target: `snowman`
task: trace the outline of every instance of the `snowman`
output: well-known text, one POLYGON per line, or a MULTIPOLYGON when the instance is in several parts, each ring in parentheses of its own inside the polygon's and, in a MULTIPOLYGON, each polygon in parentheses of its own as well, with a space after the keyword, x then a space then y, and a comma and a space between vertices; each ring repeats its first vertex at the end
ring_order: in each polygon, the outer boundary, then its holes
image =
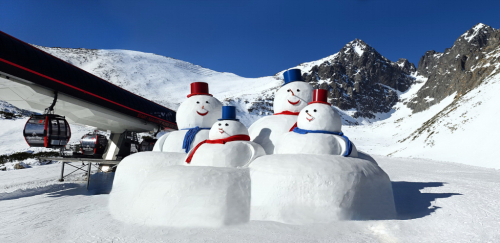
POLYGON ((297 116, 302 109, 312 100, 312 95, 313 87, 302 79, 300 69, 291 69, 283 73, 284 77, 285 83, 276 93, 273 106, 274 111, 274 115, 264 117, 258 120, 250 126, 249 131, 250 137, 252 141, 261 145, 265 150, 267 154, 273 154, 276 142, 280 139, 282 135, 292 131, 297 121, 297 116))
POLYGON ((191 85, 191 93, 187 96, 188 98, 180 105, 176 115, 176 119, 179 131, 167 133, 160 137, 154 146, 153 151, 170 152, 176 152, 187 153, 199 143, 207 139, 209 135, 210 126, 220 117, 222 108, 222 103, 210 94, 209 95, 208 84, 203 82, 193 82, 191 85))
POLYGON ((258 144, 250 141, 247 128, 236 118, 236 110, 234 106, 223 106, 222 111, 222 118, 212 126, 209 132, 209 139, 200 143, 193 149, 189 152, 185 162, 191 165, 202 166, 229 167, 244 167, 249 165, 249 163, 258 157, 265 155, 264 149, 258 144))
POLYGON ((337 111, 333 109, 327 101, 327 90, 319 89, 315 89, 313 95, 313 101, 301 110, 298 116, 297 123, 297 127, 293 131, 282 136, 275 148, 275 154, 318 154, 341 155, 345 157, 359 157, 355 146, 341 131, 341 118, 337 111))

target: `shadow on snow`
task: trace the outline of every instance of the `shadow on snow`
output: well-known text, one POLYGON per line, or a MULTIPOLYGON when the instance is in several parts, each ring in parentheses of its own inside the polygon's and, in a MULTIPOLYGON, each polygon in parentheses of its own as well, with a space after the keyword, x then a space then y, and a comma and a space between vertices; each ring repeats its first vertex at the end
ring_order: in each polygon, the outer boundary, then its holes
POLYGON ((111 190, 113 182, 114 177, 114 173, 97 173, 91 175, 91 179, 90 183, 89 190, 86 189, 86 182, 77 183, 73 182, 52 184, 41 187, 23 189, 19 189, 8 193, 0 193, 0 201, 5 200, 10 200, 34 196, 38 195, 45 194, 49 197, 57 197, 70 196, 81 195, 88 196, 100 194, 109 194, 111 190))
POLYGON ((421 218, 427 216, 436 211, 440 207, 434 206, 430 206, 432 202, 439 198, 447 198, 456 195, 463 195, 458 193, 423 193, 419 190, 429 187, 441 187, 446 183, 440 182, 415 182, 397 181, 393 181, 392 186, 396 210, 398 214, 398 218, 403 220, 421 218))

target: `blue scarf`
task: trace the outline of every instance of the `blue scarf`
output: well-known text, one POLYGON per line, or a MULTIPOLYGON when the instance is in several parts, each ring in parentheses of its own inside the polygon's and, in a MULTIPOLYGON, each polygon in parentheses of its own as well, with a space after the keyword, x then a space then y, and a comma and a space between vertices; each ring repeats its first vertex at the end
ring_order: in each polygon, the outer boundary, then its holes
POLYGON ((352 151, 352 144, 350 140, 341 132, 334 132, 318 130, 309 130, 301 129, 297 127, 296 126, 293 130, 293 132, 300 134, 315 133, 333 134, 335 135, 342 136, 347 142, 347 147, 346 151, 342 156, 346 157, 350 155, 352 151))
POLYGON ((188 153, 190 149, 192 142, 193 142, 196 135, 202 129, 208 130, 211 128, 201 128, 197 126, 193 128, 186 128, 181 130, 188 130, 188 131, 185 135, 183 142, 183 147, 181 148, 185 149, 185 152, 188 153))

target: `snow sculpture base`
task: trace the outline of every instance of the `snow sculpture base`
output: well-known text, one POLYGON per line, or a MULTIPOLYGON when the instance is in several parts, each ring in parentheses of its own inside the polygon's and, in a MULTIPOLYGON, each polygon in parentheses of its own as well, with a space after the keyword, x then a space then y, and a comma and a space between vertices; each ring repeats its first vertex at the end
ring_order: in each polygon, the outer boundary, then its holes
MULTIPOLYGON (((144 180, 132 190, 120 184, 114 187, 110 195, 109 209, 113 217, 124 222, 154 226, 187 227, 217 227, 248 222, 250 215, 250 176, 248 168, 226 168, 195 166, 170 166, 152 170, 144 180)), ((133 178, 133 174, 125 175, 133 178)), ((123 171, 117 171, 118 175, 123 171)))
POLYGON ((396 214, 390 179, 387 175, 377 164, 367 160, 331 155, 305 155, 275 154, 258 158, 250 164, 252 184, 252 199, 251 220, 266 220, 292 224, 326 223, 338 220, 388 219, 394 219, 396 214))
POLYGON ((133 198, 137 192, 141 190, 140 184, 144 182, 148 177, 150 173, 160 169, 174 165, 182 165, 187 154, 183 153, 163 152, 139 152, 126 157, 122 160, 118 166, 113 183, 113 191, 120 191, 128 194, 122 196, 129 198, 133 198))

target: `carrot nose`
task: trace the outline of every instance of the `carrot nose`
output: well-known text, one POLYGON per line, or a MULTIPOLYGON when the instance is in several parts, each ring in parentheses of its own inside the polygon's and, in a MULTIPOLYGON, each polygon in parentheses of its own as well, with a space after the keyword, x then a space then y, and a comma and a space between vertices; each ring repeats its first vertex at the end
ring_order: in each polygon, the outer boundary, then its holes
POLYGON ((202 106, 202 109, 204 109, 204 106, 202 106))
POLYGON ((289 90, 292 94, 293 97, 294 95, 294 94, 293 90, 289 89, 289 90))

